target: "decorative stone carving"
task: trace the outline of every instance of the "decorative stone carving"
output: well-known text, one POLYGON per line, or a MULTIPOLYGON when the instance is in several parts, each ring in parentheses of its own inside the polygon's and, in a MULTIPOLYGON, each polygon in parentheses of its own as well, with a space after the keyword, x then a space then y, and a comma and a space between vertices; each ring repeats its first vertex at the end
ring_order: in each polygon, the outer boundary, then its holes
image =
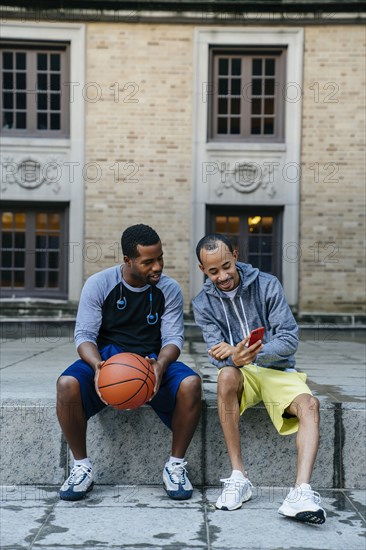
POLYGON ((215 190, 217 196, 223 195, 225 189, 233 188, 240 193, 252 193, 261 188, 267 191, 268 196, 271 198, 275 197, 276 191, 274 184, 274 168, 280 163, 274 162, 266 162, 259 164, 252 162, 238 162, 232 163, 227 161, 219 163, 220 181, 215 190))
POLYGON ((54 193, 58 194, 61 188, 60 182, 62 175, 61 163, 59 159, 55 158, 48 158, 46 162, 42 163, 35 159, 29 157, 17 161, 12 157, 6 157, 2 165, 2 191, 6 191, 9 185, 17 185, 26 190, 33 190, 45 185, 51 185, 54 193))

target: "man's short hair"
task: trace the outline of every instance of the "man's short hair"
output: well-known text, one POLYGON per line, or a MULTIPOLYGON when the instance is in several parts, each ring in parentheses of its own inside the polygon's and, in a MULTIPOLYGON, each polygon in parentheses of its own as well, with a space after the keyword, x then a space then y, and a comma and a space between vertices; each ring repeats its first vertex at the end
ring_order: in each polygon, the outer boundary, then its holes
POLYGON ((196 254, 199 262, 202 264, 200 254, 202 249, 208 250, 214 250, 218 248, 218 242, 224 243, 232 254, 234 250, 231 242, 227 236, 223 234, 213 233, 214 234, 209 234, 203 237, 198 243, 196 247, 196 254))
POLYGON ((154 245, 160 242, 160 238, 154 229, 147 225, 141 224, 137 224, 127 228, 122 234, 121 240, 121 244, 123 255, 133 259, 139 256, 137 249, 137 245, 145 246, 149 246, 154 245))

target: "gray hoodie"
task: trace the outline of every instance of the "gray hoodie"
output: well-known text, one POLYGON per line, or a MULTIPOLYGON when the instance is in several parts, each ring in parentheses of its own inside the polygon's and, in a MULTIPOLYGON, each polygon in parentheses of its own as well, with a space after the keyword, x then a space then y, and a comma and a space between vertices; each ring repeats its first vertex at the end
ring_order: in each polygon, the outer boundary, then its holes
MULTIPOLYGON (((196 324, 201 328, 208 349, 223 341, 235 346, 254 329, 261 326, 265 327, 265 334, 263 340, 263 348, 256 358, 256 364, 262 367, 272 368, 282 370, 295 367, 295 359, 294 355, 298 346, 298 327, 285 298, 283 288, 275 276, 262 272, 248 264, 237 262, 236 266, 240 277, 240 281, 237 293, 233 301, 207 278, 201 291, 192 302, 196 324)), ((222 362, 216 360, 209 356, 210 362, 220 368, 226 365, 233 365, 231 357, 222 362)))

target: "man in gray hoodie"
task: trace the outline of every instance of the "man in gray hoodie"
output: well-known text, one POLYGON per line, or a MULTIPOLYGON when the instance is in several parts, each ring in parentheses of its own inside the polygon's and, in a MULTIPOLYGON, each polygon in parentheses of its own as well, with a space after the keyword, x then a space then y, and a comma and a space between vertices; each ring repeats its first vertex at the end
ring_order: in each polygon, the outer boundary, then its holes
POLYGON ((225 510, 235 510, 252 497, 251 485, 245 470, 240 443, 239 423, 240 415, 248 408, 263 401, 274 425, 281 436, 297 432, 296 442, 298 454, 297 468, 295 484, 279 509, 280 514, 305 522, 319 524, 324 523, 326 514, 320 503, 320 497, 309 484, 318 448, 319 436, 319 402, 312 394, 305 382, 306 375, 295 370, 295 355, 298 345, 298 327, 286 301, 282 287, 277 278, 269 274, 262 272, 248 264, 237 262, 237 254, 228 238, 220 234, 210 234, 200 240, 196 249, 200 269, 208 277, 201 291, 193 301, 193 307, 196 323, 201 328, 208 350, 209 361, 219 368, 218 385, 218 412, 232 468, 232 476, 223 480, 224 486, 221 494, 216 503, 217 508, 225 510), (263 339, 248 347, 250 332, 257 327, 265 327, 263 339), (231 414, 224 414, 229 409, 231 414))

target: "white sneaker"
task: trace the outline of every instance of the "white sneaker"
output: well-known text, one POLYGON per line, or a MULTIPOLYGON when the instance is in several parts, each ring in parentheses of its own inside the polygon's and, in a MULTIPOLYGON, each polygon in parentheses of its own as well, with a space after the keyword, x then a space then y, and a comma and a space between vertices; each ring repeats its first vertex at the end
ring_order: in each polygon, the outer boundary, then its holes
POLYGON ((315 524, 323 524, 326 519, 326 512, 320 505, 321 499, 319 493, 312 490, 310 485, 303 483, 299 487, 291 489, 278 511, 281 515, 295 519, 303 522, 315 524))
POLYGON ((70 475, 63 484, 59 492, 60 499, 72 501, 79 500, 85 497, 87 493, 93 489, 92 469, 82 464, 80 465, 74 465, 71 470, 70 475))
POLYGON ((193 491, 193 487, 188 477, 186 468, 187 462, 169 464, 169 461, 165 465, 163 473, 163 483, 166 491, 169 497, 176 500, 185 500, 191 498, 193 491))
POLYGON ((224 486, 222 492, 216 503, 216 508, 229 511, 240 508, 242 504, 250 499, 252 495, 252 491, 251 489, 253 486, 249 479, 243 476, 243 478, 232 477, 219 480, 224 483, 224 486))

